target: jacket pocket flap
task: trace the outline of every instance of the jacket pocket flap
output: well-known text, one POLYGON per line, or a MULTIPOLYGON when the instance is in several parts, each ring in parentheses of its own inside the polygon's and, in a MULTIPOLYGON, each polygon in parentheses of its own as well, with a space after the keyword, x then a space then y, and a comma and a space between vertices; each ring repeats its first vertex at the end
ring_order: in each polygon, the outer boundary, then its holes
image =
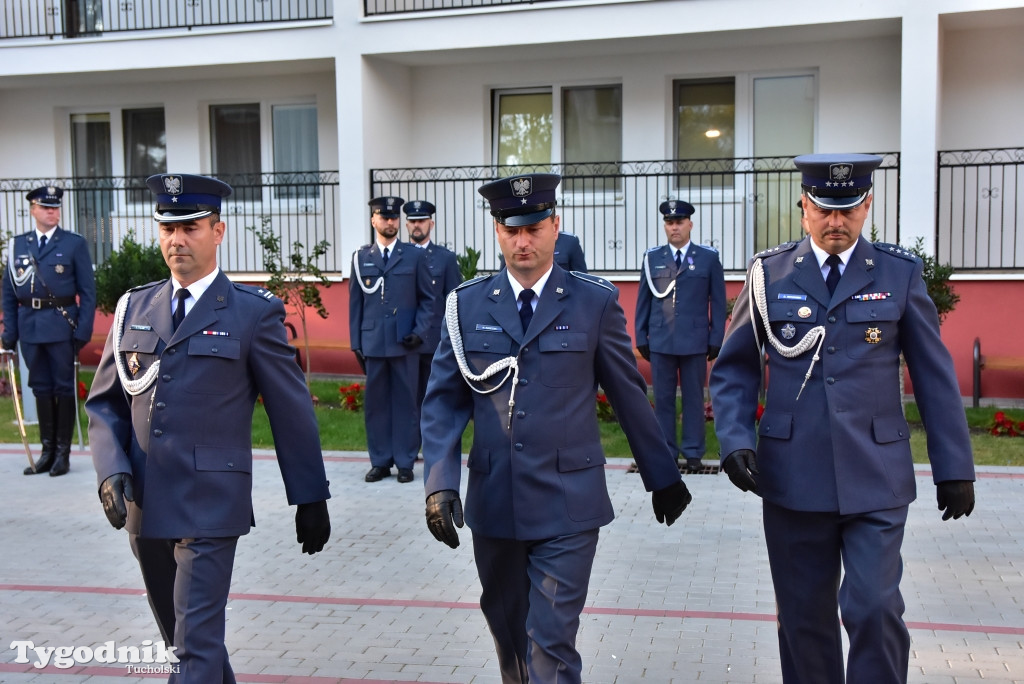
POLYGON ((599 444, 593 445, 560 448, 557 452, 557 463, 559 472, 567 472, 605 465, 606 459, 599 444))
POLYGON ((846 319, 851 322, 894 321, 899 319, 899 308, 895 301, 877 300, 875 301, 853 302, 847 303, 845 311, 846 319))
POLYGON ((234 359, 240 359, 240 340, 216 336, 197 335, 189 338, 188 356, 210 356, 234 359))
POLYGON ((793 417, 791 413, 781 413, 765 411, 760 420, 758 427, 758 435, 765 437, 769 437, 779 439, 787 439, 791 437, 793 417))
POLYGON ((147 331, 127 330, 122 336, 119 347, 122 353, 142 353, 151 354, 155 352, 159 339, 158 333, 151 331, 147 331))
POLYGON ((245 449, 197 445, 194 450, 195 463, 197 471, 239 472, 252 473, 252 458, 251 451, 245 449))
POLYGON ((802 300, 768 301, 768 314, 770 322, 779 322, 788 321, 808 323, 817 320, 819 304, 812 299, 802 300))
POLYGON ((467 333, 463 335, 463 346, 466 351, 475 352, 483 352, 507 355, 511 353, 512 339, 503 334, 496 334, 492 332, 483 332, 481 333, 467 333))
POLYGON ((872 419, 872 426, 874 438, 877 443, 884 444, 910 439, 910 431, 909 426, 904 417, 900 416, 877 416, 872 419))
POLYGON ((541 335, 538 339, 539 348, 541 352, 553 352, 564 351, 577 352, 586 351, 587 347, 587 334, 582 332, 554 331, 541 335))

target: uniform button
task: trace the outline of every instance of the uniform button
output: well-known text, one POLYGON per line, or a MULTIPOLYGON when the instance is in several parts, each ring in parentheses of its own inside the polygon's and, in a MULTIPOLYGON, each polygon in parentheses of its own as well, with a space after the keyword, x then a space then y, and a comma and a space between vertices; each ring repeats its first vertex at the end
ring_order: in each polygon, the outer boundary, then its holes
POLYGON ((790 310, 791 311, 787 311, 786 315, 791 318, 793 316, 793 312, 790 310))
POLYGON ((828 322, 831 323, 835 323, 837 319, 836 319, 835 315, 830 315, 828 318, 828 322))
POLYGON ((898 436, 902 438, 904 435, 905 434, 901 431, 898 431, 898 436))
POLYGON ((772 426, 768 425, 766 427, 765 425, 764 432, 766 433, 770 432, 772 426))
POLYGON ((233 468, 234 466, 233 462, 229 462, 225 465, 230 468, 233 468))
POLYGON ((165 408, 166 406, 165 402, 164 402, 161 401, 156 403, 156 408, 161 409, 165 408))
POLYGON ((526 353, 529 352, 529 347, 524 347, 522 350, 522 352, 526 353))
POLYGON ((171 380, 172 376, 168 374, 161 375, 161 379, 165 382, 169 382, 171 380))
POLYGON ((562 348, 567 348, 568 346, 569 345, 565 342, 562 342, 561 345, 562 348))
POLYGON ((519 418, 525 418, 525 411, 520 410, 520 411, 517 412, 516 417, 519 418))
POLYGON ((836 381, 834 377, 829 377, 827 378, 826 379, 826 383, 830 385, 834 385, 836 381))
POLYGON ((522 386, 528 385, 528 380, 524 378, 521 378, 519 382, 522 386))
POLYGON ((216 347, 212 347, 214 348, 211 348, 212 353, 218 353, 219 349, 216 347))
POLYGON ((518 451, 522 451, 523 449, 523 444, 521 443, 516 443, 514 446, 514 448, 518 451))
POLYGON ((872 319, 873 318, 877 318, 877 314, 875 311, 871 311, 870 315, 872 319))
POLYGON ((490 348, 490 344, 488 343, 486 343, 483 345, 484 349, 488 349, 490 348))
POLYGON ((836 349, 835 346, 829 346, 826 350, 830 353, 835 353, 836 349))
POLYGON ((167 353, 171 354, 175 354, 177 350, 176 348, 171 348, 167 350, 167 353))
POLYGON ((153 434, 154 436, 159 437, 163 434, 161 429, 154 429, 153 434))
POLYGON ((136 343, 137 344, 133 344, 133 349, 137 349, 138 348, 138 344, 136 343))

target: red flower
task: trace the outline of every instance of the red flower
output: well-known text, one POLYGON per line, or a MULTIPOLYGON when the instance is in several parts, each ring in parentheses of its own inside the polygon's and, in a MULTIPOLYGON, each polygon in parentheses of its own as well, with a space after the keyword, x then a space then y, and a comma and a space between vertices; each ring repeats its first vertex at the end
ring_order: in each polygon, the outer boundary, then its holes
POLYGON ((757 408, 755 420, 759 422, 761 419, 765 410, 764 404, 759 403, 757 408))
POLYGON ((85 381, 78 381, 78 394, 79 398, 83 400, 87 398, 88 390, 84 382, 85 381))

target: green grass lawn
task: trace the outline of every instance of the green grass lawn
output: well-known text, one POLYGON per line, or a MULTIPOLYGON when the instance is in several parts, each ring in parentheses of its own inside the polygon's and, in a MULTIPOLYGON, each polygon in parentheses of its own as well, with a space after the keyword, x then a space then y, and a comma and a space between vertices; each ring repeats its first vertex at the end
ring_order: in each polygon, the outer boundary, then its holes
MULTIPOLYGON (((366 447, 363 413, 343 410, 339 388, 345 383, 333 380, 315 380, 312 384, 312 392, 319 400, 316 411, 320 427, 321 442, 324 450, 365 451, 366 447)), ((992 436, 989 431, 997 408, 967 408, 966 413, 970 428, 975 463, 979 465, 1024 466, 1024 437, 992 436)), ((630 458, 631 454, 625 438, 617 423, 604 423, 600 423, 603 446, 608 456, 630 458)), ((907 404, 907 416, 912 428, 911 446, 915 462, 926 463, 926 439, 916 404, 907 404)), ((0 443, 20 443, 11 397, 0 397, 0 443)), ((259 448, 271 448, 273 441, 268 421, 262 406, 258 406, 254 415, 253 446, 259 448)), ((705 458, 710 460, 717 459, 719 446, 711 423, 707 423, 707 452, 705 458)), ((1003 409, 1006 415, 1017 422, 1024 421, 1024 409, 1003 409)), ((463 438, 463 452, 468 451, 472 438, 472 422, 463 438)), ((27 428, 29 442, 39 442, 37 426, 32 425, 27 428)), ((93 376, 90 371, 83 371, 81 378, 88 386, 93 376)), ((80 401, 83 428, 86 424, 84 409, 80 401)))

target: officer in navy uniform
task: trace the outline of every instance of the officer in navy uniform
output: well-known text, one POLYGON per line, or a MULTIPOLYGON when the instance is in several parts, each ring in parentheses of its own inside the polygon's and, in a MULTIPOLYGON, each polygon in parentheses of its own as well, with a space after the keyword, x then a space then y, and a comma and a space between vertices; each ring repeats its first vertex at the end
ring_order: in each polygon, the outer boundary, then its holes
POLYGON ((902 572, 901 548, 909 505, 916 497, 915 474, 899 383, 901 351, 905 357, 927 435, 928 454, 943 520, 969 515, 974 505, 974 470, 967 424, 951 356, 941 340, 936 309, 925 288, 921 260, 896 245, 868 242, 861 235, 871 204, 871 175, 882 159, 873 155, 814 155, 795 158, 801 174, 808 237, 755 254, 719 358, 712 369, 710 385, 723 468, 735 486, 762 496, 764 530, 777 601, 782 672, 784 682, 907 682, 910 642, 899 585, 902 572), (763 354, 768 355, 767 393, 762 417, 756 421, 763 354), (850 640, 845 673, 839 611, 850 640))
POLYGON ((41 455, 34 467, 25 468, 26 475, 48 472, 52 477, 68 473, 72 437, 77 419, 76 411, 75 361, 79 352, 91 339, 96 303, 94 273, 87 242, 79 235, 59 227, 63 189, 47 186, 34 189, 26 195, 36 227, 31 231, 16 236, 9 241, 7 271, 2 288, 4 328, 0 342, 5 349, 13 350, 18 342, 28 371, 28 383, 35 397, 41 444, 41 455))
POLYGON ((721 346, 725 331, 726 307, 724 272, 716 250, 691 242, 693 206, 689 202, 673 200, 661 203, 659 210, 663 217, 668 244, 649 249, 644 256, 637 297, 635 321, 636 346, 641 355, 651 363, 655 411, 669 447, 686 459, 687 471, 696 472, 701 469, 705 446, 704 388, 707 374, 707 362, 715 359, 721 346), (677 442, 676 390, 678 385, 682 401, 682 439, 677 442))
POLYGON ((434 290, 435 300, 434 314, 431 319, 431 325, 421 347, 417 396, 417 405, 421 406, 425 392, 432 359, 440 339, 440 331, 444 313, 444 303, 447 296, 462 280, 456 254, 442 245, 431 242, 431 232, 434 226, 435 205, 427 201, 415 200, 404 203, 403 210, 406 216, 406 224, 411 244, 423 250, 434 290))
POLYGON ((435 537, 453 548, 460 544, 456 528, 464 524, 460 488, 462 433, 471 418, 475 424, 469 460, 466 520, 472 530, 475 559, 482 588, 481 608, 493 634, 503 682, 580 682, 582 665, 575 643, 600 529, 615 517, 607 489, 596 409, 597 387, 604 389, 626 434, 658 521, 672 524, 691 500, 647 400, 645 383, 636 366, 617 289, 601 278, 564 270, 552 261, 560 219, 555 213, 555 190, 561 178, 553 174, 531 174, 501 179, 478 188, 489 202, 498 242, 509 266, 495 274, 466 282, 449 295, 441 343, 433 363, 422 415, 427 525, 435 537))
MULTIPOLYGON (((554 262, 564 270, 587 273, 588 270, 581 244, 577 236, 560 230, 556 241, 554 255, 554 262)), ((500 267, 505 268, 505 260, 504 255, 500 253, 499 258, 500 267)))
POLYGON ((358 249, 353 255, 349 286, 349 318, 352 349, 366 373, 364 405, 367 442, 371 466, 364 479, 368 482, 377 482, 391 475, 391 466, 398 466, 397 481, 404 484, 414 480, 413 468, 419 449, 419 404, 417 400, 420 355, 429 334, 435 306, 435 292, 424 251, 397 240, 400 214, 404 201, 400 196, 382 196, 370 200, 371 223, 376 235, 375 241, 358 249))
POLYGON ((226 606, 237 540, 253 526, 251 418, 257 397, 261 396, 275 435, 277 458, 289 504, 296 505, 296 535, 304 553, 320 552, 329 537, 328 488, 312 401, 285 334, 283 303, 263 288, 232 283, 218 267, 215 256, 227 230, 220 218, 221 199, 232 192, 229 185, 211 177, 161 173, 146 180, 155 196, 161 250, 173 277, 134 288, 120 298, 86 407, 90 420, 89 437, 104 510, 114 528, 127 527, 131 547, 140 565, 148 599, 164 639, 177 648, 178 670, 169 681, 203 684, 235 681, 224 642, 226 606))

